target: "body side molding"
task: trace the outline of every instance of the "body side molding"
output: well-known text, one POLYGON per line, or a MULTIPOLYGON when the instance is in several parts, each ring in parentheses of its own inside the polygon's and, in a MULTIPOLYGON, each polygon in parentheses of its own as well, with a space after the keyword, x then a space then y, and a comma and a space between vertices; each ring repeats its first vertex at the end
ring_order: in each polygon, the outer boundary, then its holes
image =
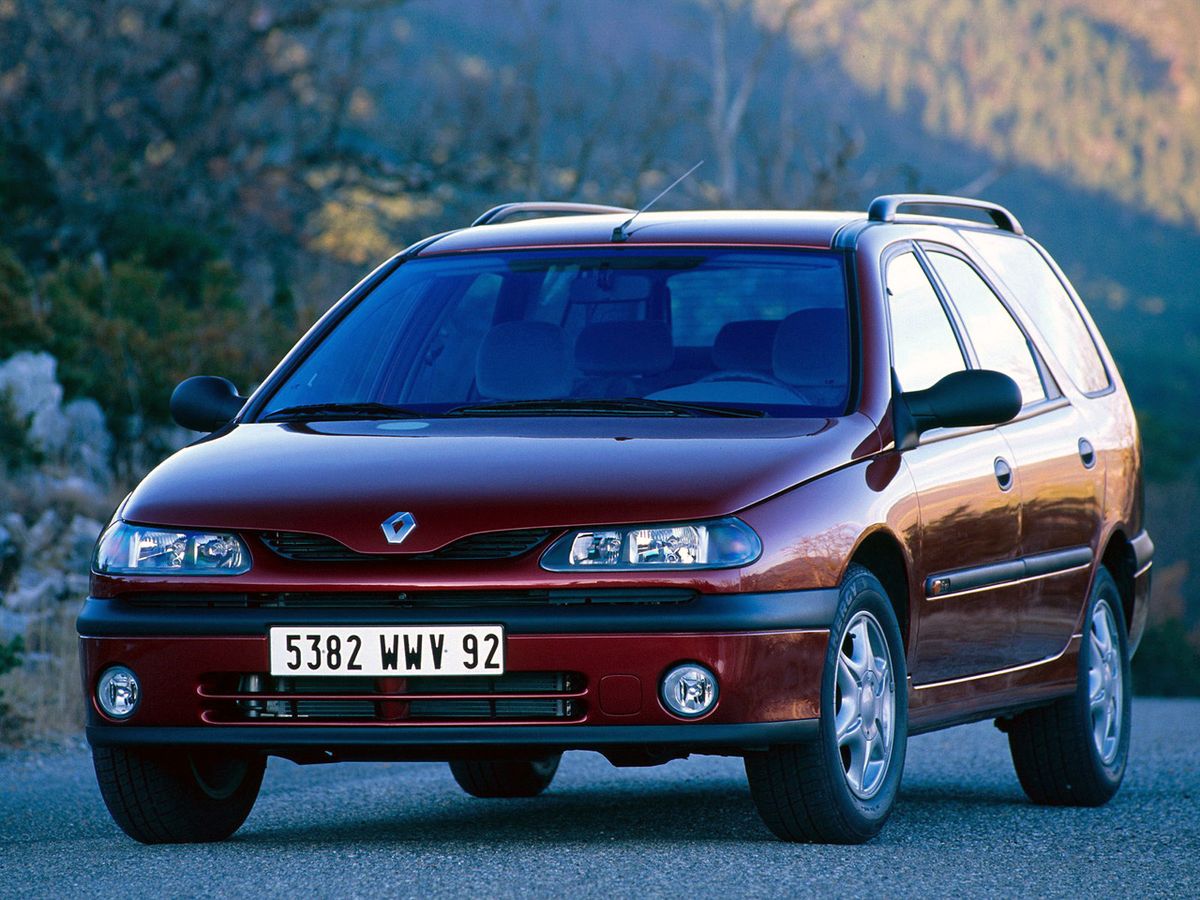
POLYGON ((1079 546, 1023 557, 1016 559, 933 574, 927 577, 924 584, 926 599, 938 599, 979 589, 1058 574, 1090 564, 1095 556, 1090 546, 1079 546))

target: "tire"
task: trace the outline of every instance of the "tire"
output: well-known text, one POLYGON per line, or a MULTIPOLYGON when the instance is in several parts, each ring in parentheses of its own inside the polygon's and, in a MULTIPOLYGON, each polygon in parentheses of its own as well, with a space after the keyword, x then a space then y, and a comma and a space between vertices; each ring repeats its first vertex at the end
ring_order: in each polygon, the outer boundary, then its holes
POLYGON ((257 798, 265 768, 265 757, 182 751, 149 751, 110 747, 96 747, 91 751, 101 795, 111 815, 120 828, 137 841, 148 844, 209 842, 227 839, 243 824, 257 798))
POLYGON ((784 841, 848 844, 864 843, 879 832, 895 804, 904 765, 907 735, 907 675, 902 638, 892 605, 879 579, 856 563, 846 573, 824 665, 818 738, 808 743, 773 747, 764 752, 745 755, 745 766, 753 800, 766 826, 784 841), (871 651, 859 660, 866 635, 871 651), (890 702, 885 691, 875 698, 875 687, 890 689, 890 702), (839 744, 838 725, 845 731, 839 744))
POLYGON ((561 752, 536 759, 454 760, 448 764, 455 780, 466 793, 479 798, 512 798, 533 797, 542 793, 551 783, 561 760, 561 752))
POLYGON ((1089 597, 1075 693, 1051 704, 1016 715, 1006 726, 1016 774, 1026 794, 1035 804, 1059 806, 1103 806, 1120 788, 1127 762, 1131 721, 1131 686, 1126 626, 1119 590, 1109 570, 1099 567, 1089 597))

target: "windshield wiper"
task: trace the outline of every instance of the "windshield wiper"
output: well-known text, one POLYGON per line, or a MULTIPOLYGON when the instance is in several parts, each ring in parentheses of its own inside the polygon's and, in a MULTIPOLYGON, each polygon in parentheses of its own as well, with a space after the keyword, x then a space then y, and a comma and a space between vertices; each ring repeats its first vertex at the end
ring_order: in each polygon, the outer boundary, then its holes
POLYGON ((463 405, 448 410, 444 415, 478 416, 532 413, 566 415, 604 415, 687 416, 760 417, 767 415, 761 410, 636 398, 617 399, 561 399, 506 401, 463 405))
POLYGON ((264 422, 297 419, 366 419, 399 418, 422 418, 428 415, 402 407, 376 402, 351 402, 341 403, 327 402, 323 403, 303 404, 280 408, 260 417, 258 421, 264 422))

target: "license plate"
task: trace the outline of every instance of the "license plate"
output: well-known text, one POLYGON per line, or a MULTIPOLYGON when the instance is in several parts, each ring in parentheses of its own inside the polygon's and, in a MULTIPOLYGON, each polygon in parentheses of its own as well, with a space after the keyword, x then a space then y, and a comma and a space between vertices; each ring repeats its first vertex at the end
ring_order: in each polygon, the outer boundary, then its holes
POLYGON ((397 675, 497 675, 504 673, 504 635, 502 625, 489 626, 362 627, 314 628, 276 627, 269 630, 271 674, 276 676, 297 675, 352 675, 374 677, 397 675))

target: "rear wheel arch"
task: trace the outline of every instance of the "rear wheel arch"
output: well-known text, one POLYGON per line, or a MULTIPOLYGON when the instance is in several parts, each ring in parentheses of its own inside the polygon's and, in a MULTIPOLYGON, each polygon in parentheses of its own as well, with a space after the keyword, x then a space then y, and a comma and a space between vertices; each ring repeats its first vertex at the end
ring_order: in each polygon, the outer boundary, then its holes
POLYGON ((887 530, 879 529, 864 536, 851 555, 847 565, 857 563, 868 569, 882 584, 894 609, 905 647, 911 653, 910 634, 910 623, 911 593, 909 581, 909 563, 899 540, 887 530))
POLYGON ((1132 544, 1122 528, 1116 528, 1109 537, 1099 563, 1108 569, 1116 583, 1121 600, 1127 630, 1132 629, 1135 601, 1135 587, 1136 557, 1132 544))

